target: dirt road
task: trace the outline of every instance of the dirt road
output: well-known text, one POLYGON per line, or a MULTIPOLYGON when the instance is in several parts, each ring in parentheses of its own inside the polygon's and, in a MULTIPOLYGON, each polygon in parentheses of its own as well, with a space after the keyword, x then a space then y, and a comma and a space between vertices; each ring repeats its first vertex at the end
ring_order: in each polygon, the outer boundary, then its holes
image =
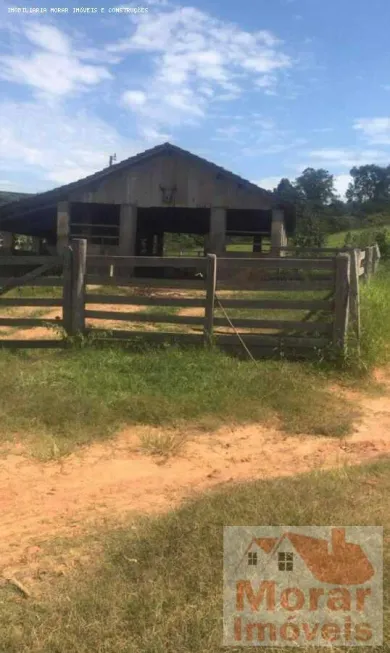
POLYGON ((134 512, 153 513, 166 510, 179 504, 185 497, 221 483, 290 475, 310 470, 359 463, 390 452, 390 371, 380 379, 388 385, 386 393, 377 397, 370 397, 357 393, 348 393, 363 409, 363 416, 350 436, 341 439, 300 435, 293 436, 254 424, 229 430, 225 428, 213 433, 186 433, 184 445, 173 458, 165 461, 138 452, 140 436, 153 433, 151 428, 131 428, 121 433, 111 442, 91 446, 60 461, 45 463, 34 461, 15 451, 0 460, 0 572, 5 573, 27 562, 31 552, 45 549, 44 541, 59 535, 69 535, 81 533, 100 520, 107 518, 118 521, 134 512))

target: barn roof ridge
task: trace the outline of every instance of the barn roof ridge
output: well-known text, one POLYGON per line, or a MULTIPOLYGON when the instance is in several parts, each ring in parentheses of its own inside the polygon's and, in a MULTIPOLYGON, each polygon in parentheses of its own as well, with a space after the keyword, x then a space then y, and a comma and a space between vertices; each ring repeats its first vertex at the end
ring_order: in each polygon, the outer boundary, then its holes
POLYGON ((53 202, 56 197, 95 181, 97 182, 119 171, 127 168, 164 153, 175 153, 195 159, 204 165, 211 167, 217 172, 237 181, 245 187, 255 190, 264 196, 271 197, 272 193, 230 171, 208 160, 178 146, 168 142, 164 142, 112 165, 102 169, 78 180, 40 193, 33 194, 28 197, 8 203, 0 207, 0 214, 6 215, 8 210, 12 213, 13 209, 21 209, 36 205, 38 207, 41 203, 45 204, 46 198, 49 202, 53 197, 53 202))

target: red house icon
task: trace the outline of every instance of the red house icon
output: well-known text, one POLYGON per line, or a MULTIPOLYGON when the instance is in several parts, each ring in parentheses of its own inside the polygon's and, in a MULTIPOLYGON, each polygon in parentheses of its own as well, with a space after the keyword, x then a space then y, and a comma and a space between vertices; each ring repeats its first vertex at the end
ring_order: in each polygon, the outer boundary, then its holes
POLYGON ((321 582, 340 585, 360 585, 371 579, 374 574, 374 569, 360 545, 345 541, 345 528, 333 528, 331 534, 331 543, 323 539, 308 536, 291 532, 285 532, 280 538, 253 538, 246 552, 253 548, 254 544, 266 553, 273 556, 283 540, 288 539, 314 577, 321 582))

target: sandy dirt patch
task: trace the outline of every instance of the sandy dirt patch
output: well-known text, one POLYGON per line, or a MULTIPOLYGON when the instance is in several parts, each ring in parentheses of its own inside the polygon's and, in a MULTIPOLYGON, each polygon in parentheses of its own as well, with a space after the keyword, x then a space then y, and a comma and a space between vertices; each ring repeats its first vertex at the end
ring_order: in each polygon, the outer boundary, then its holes
POLYGON ((140 450, 140 437, 159 432, 149 427, 128 428, 107 443, 92 445, 59 461, 44 463, 31 460, 16 449, 0 460, 0 571, 9 574, 30 564, 31 551, 45 555, 45 541, 50 542, 54 537, 84 533, 103 520, 112 520, 115 524, 134 513, 150 514, 167 510, 176 506, 185 498, 220 484, 291 475, 307 471, 360 463, 390 453, 390 382, 387 374, 382 380, 387 384, 386 394, 373 397, 349 392, 363 409, 363 416, 351 435, 341 439, 303 435, 294 436, 255 424, 242 427, 223 428, 213 433, 188 432, 175 434, 185 437, 183 446, 175 456, 167 460, 143 454, 140 450))

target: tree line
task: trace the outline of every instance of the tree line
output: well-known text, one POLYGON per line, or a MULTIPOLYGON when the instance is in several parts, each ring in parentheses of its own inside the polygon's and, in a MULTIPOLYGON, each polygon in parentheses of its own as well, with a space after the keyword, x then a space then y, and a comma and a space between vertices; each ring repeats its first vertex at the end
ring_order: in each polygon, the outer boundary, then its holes
POLYGON ((297 228, 295 240, 300 246, 321 245, 328 233, 343 231, 365 226, 380 226, 390 222, 390 166, 382 166, 372 164, 354 167, 350 170, 351 180, 344 200, 338 195, 335 185, 335 176, 327 170, 322 168, 316 169, 308 167, 293 181, 283 177, 273 192, 276 200, 282 203, 294 206, 297 216, 297 228))
POLYGON ((350 173, 352 180, 346 192, 346 199, 342 200, 338 195, 335 188, 335 176, 324 169, 307 168, 293 182, 283 177, 274 191, 274 195, 282 201, 291 202, 295 204, 302 202, 308 202, 315 208, 342 214, 353 211, 356 215, 364 216, 368 214, 385 210, 390 211, 390 165, 386 167, 373 164, 351 168, 350 173))

